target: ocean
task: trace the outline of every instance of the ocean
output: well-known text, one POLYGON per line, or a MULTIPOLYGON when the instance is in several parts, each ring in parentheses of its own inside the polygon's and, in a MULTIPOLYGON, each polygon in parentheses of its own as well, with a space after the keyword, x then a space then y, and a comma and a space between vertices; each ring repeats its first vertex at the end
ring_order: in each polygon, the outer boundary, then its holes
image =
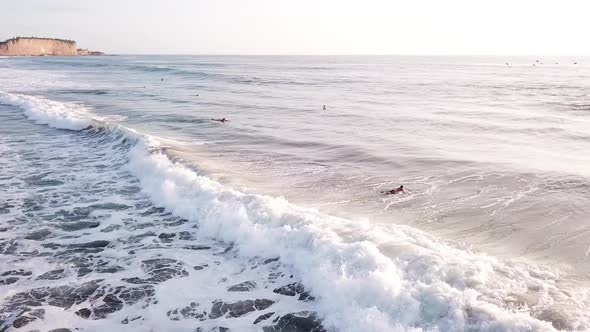
POLYGON ((371 56, 162 56, 125 55, 97 57, 0 57, 0 331, 266 331, 590 331, 590 71, 590 58, 371 56), (393 196, 382 193, 402 185, 406 191, 393 196))

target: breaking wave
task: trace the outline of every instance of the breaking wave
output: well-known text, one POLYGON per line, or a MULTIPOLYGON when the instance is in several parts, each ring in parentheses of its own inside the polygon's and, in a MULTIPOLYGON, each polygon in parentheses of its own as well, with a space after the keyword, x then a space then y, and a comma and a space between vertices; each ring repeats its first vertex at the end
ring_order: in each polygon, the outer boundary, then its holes
POLYGON ((158 206, 199 225, 201 234, 216 239, 233 243, 242 257, 280 258, 281 262, 290 266, 299 274, 303 283, 315 298, 315 304, 326 328, 341 331, 552 331, 557 329, 574 330, 590 329, 590 313, 586 309, 584 292, 568 292, 561 289, 560 282, 564 277, 560 271, 529 263, 502 260, 454 246, 412 227, 396 225, 379 225, 363 220, 351 220, 328 215, 292 204, 282 198, 238 191, 197 173, 180 162, 172 161, 157 138, 137 132, 94 115, 84 107, 25 95, 0 93, 0 103, 13 105, 22 109, 27 118, 50 127, 77 131, 101 128, 102 134, 122 136, 135 142, 127 155, 127 167, 140 183, 142 192, 158 206))

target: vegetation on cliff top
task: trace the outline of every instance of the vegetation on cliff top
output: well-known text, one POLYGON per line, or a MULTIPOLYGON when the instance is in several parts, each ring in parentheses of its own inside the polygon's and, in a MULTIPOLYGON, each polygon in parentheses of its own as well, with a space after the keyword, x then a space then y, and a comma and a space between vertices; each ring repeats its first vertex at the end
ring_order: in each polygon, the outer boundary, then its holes
POLYGON ((19 41, 21 39, 26 39, 45 40, 58 41, 66 43, 71 45, 75 45, 77 43, 73 40, 61 39, 57 38, 53 38, 33 37, 22 37, 18 36, 20 37, 16 37, 8 39, 4 41, 0 42, 0 45, 7 44, 7 43, 19 41))

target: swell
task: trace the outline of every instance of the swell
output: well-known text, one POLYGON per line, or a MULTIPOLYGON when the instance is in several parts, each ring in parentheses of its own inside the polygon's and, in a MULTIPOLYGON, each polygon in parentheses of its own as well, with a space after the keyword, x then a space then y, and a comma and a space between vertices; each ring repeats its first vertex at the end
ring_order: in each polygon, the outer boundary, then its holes
POLYGON ((163 146, 156 138, 104 120, 91 114, 88 110, 49 100, 28 96, 0 93, 0 102, 21 108, 29 119, 55 128, 82 131, 121 139, 121 144, 130 144, 126 166, 140 182, 143 193, 156 204, 178 216, 199 224, 200 229, 206 236, 235 244, 241 256, 270 258, 279 257, 282 262, 291 265, 300 275, 304 284, 314 295, 325 325, 339 331, 475 330, 482 331, 512 330, 521 331, 583 330, 590 328, 590 316, 584 304, 583 292, 574 292, 572 296, 558 287, 563 277, 560 271, 524 262, 501 261, 492 257, 457 248, 414 228, 396 225, 376 225, 367 221, 338 218, 291 204, 284 199, 235 190, 201 175, 168 157, 163 146))

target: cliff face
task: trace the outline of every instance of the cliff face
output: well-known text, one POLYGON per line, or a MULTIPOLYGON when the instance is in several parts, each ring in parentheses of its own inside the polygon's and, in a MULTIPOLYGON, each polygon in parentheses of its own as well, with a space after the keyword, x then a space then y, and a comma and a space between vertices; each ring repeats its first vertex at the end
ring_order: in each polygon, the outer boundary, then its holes
POLYGON ((63 56, 71 56, 78 55, 76 44, 75 41, 59 39, 27 37, 18 37, 16 38, 10 39, 0 43, 0 56, 23 56, 27 55, 36 56, 42 55, 63 56))
POLYGON ((104 53, 99 51, 93 51, 86 49, 78 49, 77 51, 77 55, 82 56, 95 56, 104 55, 104 53))

